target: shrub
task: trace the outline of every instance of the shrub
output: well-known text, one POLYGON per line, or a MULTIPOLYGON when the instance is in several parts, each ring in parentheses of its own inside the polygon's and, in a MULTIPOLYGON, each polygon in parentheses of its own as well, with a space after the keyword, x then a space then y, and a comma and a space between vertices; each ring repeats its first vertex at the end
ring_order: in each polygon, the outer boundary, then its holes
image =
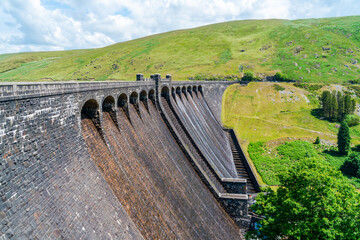
POLYGON ((274 84, 274 89, 277 91, 281 91, 285 90, 285 88, 277 84, 274 84))
POLYGON ((358 154, 352 153, 345 161, 343 165, 342 165, 340 169, 344 174, 354 177, 360 178, 360 155, 358 154))
POLYGON ((315 141, 314 144, 320 144, 320 140, 319 136, 318 136, 315 141))
POLYGON ((254 73, 252 72, 244 72, 244 76, 240 79, 243 81, 247 81, 251 82, 252 81, 256 81, 260 80, 259 78, 255 77, 254 73))
POLYGON ((360 117, 356 115, 350 114, 348 115, 346 115, 345 120, 349 127, 355 126, 360 124, 360 117))
POLYGON ((274 77, 275 77, 275 80, 281 82, 285 81, 289 81, 290 80, 288 76, 287 75, 280 72, 277 72, 274 77))

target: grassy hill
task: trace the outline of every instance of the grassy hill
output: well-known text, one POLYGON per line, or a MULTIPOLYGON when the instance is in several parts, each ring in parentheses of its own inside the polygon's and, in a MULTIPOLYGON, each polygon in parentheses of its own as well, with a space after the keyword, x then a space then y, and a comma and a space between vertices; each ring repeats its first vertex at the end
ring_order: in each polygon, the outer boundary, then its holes
POLYGON ((148 76, 153 73, 172 74, 175 80, 185 80, 191 77, 207 77, 215 75, 236 75, 241 76, 244 71, 251 71, 260 76, 272 75, 279 70, 294 79, 310 82, 326 82, 337 83, 360 79, 359 61, 360 57, 360 16, 335 18, 298 20, 249 20, 220 23, 192 29, 174 31, 116 44, 99 49, 47 52, 20 53, 0 55, 0 81, 72 80, 107 80, 111 79, 134 80, 136 73, 141 72, 148 76))

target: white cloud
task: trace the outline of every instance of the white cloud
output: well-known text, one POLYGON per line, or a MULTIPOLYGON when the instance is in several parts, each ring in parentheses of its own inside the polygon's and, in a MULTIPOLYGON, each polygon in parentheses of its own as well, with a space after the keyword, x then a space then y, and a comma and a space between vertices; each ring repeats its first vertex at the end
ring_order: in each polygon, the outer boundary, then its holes
POLYGON ((88 48, 99 47, 156 33, 179 29, 194 27, 218 22, 241 19, 254 19, 276 18, 289 19, 351 15, 359 14, 359 8, 355 0, 237 0, 109 0, 0 0, 0 53, 24 51, 64 49, 88 48))

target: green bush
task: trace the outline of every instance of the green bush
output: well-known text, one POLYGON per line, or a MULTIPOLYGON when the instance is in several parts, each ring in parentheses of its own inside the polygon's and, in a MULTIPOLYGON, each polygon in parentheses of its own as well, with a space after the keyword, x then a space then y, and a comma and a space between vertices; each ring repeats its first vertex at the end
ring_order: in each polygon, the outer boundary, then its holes
POLYGON ((287 75, 280 72, 277 72, 274 77, 275 77, 275 80, 281 82, 287 81, 291 80, 287 75))
POLYGON ((360 155, 358 154, 352 153, 345 161, 341 168, 340 168, 343 173, 349 176, 360 178, 360 155))
POLYGON ((318 136, 315 141, 314 144, 320 144, 320 140, 319 136, 318 136))
POLYGON ((242 81, 254 81, 255 77, 254 78, 254 73, 250 72, 244 72, 244 76, 242 77, 242 81))
POLYGON ((348 115, 346 115, 345 120, 349 127, 355 126, 360 124, 360 117, 356 115, 350 114, 348 115))
POLYGON ((281 91, 285 90, 285 88, 277 84, 274 84, 274 89, 277 91, 281 91))

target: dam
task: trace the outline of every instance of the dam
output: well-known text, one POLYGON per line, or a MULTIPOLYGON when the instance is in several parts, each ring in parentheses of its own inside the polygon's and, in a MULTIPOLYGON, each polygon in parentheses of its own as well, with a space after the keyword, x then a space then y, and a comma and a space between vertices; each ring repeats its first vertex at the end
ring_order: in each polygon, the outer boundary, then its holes
POLYGON ((233 130, 223 128, 220 120, 222 96, 227 86, 236 82, 198 81, 172 81, 170 74, 163 78, 157 73, 150 79, 145 79, 140 73, 134 82, 71 82, 49 83, 1 83, 0 88, 0 222, 0 239, 242 239, 244 231, 251 226, 253 219, 249 209, 250 202, 260 190, 259 184, 233 130))

